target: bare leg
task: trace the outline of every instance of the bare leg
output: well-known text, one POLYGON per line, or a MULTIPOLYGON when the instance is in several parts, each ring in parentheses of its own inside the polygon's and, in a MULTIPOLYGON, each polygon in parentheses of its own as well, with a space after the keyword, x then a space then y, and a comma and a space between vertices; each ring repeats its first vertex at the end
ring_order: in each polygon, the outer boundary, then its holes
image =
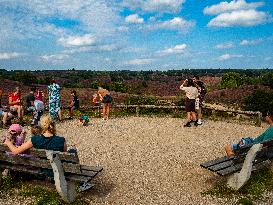
POLYGON ((61 109, 59 109, 58 114, 59 120, 61 121, 62 120, 61 109))
POLYGON ((196 113, 194 112, 190 112, 191 118, 192 121, 196 121, 196 113))
POLYGON ((6 112, 3 113, 3 118, 2 119, 3 125, 6 125, 7 121, 8 113, 6 112))
POLYGON ((107 120, 109 118, 110 110, 110 103, 107 103, 106 106, 106 112, 107 120))
POLYGON ((190 123, 191 119, 192 121, 191 116, 191 112, 187 112, 187 119, 190 123))
POLYGON ((16 106, 18 115, 18 117, 21 121, 23 118, 23 107, 21 106, 16 106))
POLYGON ((106 119, 106 103, 103 103, 102 112, 103 114, 103 118, 106 119))
POLYGON ((74 116, 73 109, 73 108, 72 106, 69 110, 69 116, 72 117, 74 116))

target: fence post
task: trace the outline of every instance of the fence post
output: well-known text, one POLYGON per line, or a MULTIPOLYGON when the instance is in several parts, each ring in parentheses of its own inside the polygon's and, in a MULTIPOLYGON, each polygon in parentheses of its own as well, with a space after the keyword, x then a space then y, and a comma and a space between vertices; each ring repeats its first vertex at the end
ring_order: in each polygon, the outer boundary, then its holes
POLYGON ((136 106, 136 116, 139 117, 139 106, 136 106))
POLYGON ((257 112, 257 115, 256 126, 261 126, 262 114, 261 112, 257 112))

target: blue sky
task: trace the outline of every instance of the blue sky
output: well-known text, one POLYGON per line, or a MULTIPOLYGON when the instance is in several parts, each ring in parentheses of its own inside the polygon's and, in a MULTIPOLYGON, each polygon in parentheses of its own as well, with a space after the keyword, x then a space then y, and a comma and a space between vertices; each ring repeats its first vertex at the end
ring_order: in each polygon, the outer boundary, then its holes
POLYGON ((208 1, 200 0, 69 0, 41 0, 0 0, 0 68, 9 69, 25 69, 29 70, 52 69, 69 69, 114 70, 162 70, 190 68, 273 68, 273 0, 258 1, 246 0, 235 0, 229 1, 212 0, 208 1))

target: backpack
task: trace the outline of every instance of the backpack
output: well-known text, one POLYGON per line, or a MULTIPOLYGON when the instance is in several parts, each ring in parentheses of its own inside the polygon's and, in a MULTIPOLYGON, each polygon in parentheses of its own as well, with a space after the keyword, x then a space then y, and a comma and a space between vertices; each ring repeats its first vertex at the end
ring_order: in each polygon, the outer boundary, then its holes
POLYGON ((199 93, 200 91, 200 96, 203 97, 206 95, 207 91, 207 90, 204 83, 200 81, 200 85, 201 84, 199 88, 200 89, 199 93))

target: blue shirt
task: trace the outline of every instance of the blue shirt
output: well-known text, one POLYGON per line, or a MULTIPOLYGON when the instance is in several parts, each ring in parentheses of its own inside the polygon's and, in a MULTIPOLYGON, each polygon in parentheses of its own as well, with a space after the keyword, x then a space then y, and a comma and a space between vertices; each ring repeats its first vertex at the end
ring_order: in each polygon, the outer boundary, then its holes
POLYGON ((44 149, 48 150, 59 151, 63 152, 64 150, 65 138, 63 137, 57 136, 55 135, 51 137, 46 137, 42 135, 38 136, 39 135, 31 137, 31 141, 33 145, 34 148, 39 149, 44 149))

